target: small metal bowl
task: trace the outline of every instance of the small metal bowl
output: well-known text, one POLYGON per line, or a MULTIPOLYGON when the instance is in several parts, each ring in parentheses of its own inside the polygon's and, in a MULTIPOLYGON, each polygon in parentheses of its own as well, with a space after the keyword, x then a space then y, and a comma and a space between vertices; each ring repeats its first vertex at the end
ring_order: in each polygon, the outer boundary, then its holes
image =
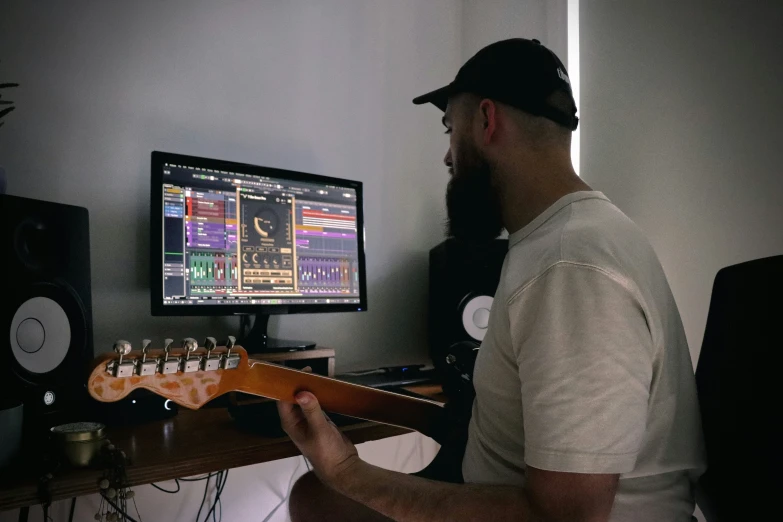
POLYGON ((105 434, 105 427, 102 423, 86 422, 80 422, 60 425, 50 429, 55 443, 61 453, 69 464, 75 467, 88 467, 100 453, 102 447, 107 441, 105 434))

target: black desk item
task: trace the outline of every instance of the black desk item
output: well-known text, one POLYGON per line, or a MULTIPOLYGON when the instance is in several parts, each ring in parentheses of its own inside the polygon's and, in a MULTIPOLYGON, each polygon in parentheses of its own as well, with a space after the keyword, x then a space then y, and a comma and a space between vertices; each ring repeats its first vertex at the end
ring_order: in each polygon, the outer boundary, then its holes
POLYGON ((0 316, 4 341, 0 349, 0 395, 10 404, 0 404, 0 410, 23 403, 25 443, 47 438, 49 427, 66 422, 81 421, 87 397, 84 388, 86 363, 93 357, 89 225, 89 216, 86 208, 0 194, 0 243, 3 253, 5 272, 3 306, 0 316))
POLYGON ((284 352, 314 349, 316 342, 270 338, 267 328, 270 315, 308 313, 367 311, 364 239, 363 186, 361 182, 241 163, 154 151, 151 155, 150 216, 150 301, 152 314, 166 316, 245 316, 239 342, 250 353, 284 352), (257 316, 250 331, 245 333, 251 314, 257 316))
POLYGON ((500 239, 478 245, 469 244, 451 238, 431 249, 429 259, 429 344, 431 357, 444 391, 450 400, 472 394, 473 366, 488 325, 489 313, 494 295, 499 282, 503 262, 508 249, 508 240, 500 239))
MULTIPOLYGON (((434 369, 422 369, 422 365, 412 365, 400 367, 380 369, 376 371, 367 372, 349 373, 335 376, 335 378, 356 384, 377 388, 386 389, 393 388, 415 384, 421 384, 433 382, 436 376, 434 369)), ((390 391, 400 392, 396 389, 390 391)))

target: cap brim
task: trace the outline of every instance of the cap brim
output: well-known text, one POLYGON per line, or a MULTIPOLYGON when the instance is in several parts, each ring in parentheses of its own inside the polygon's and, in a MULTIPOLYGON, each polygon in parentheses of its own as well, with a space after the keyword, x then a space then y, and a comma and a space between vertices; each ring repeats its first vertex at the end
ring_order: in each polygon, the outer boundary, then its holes
POLYGON ((441 110, 445 112, 448 103, 448 99, 452 92, 452 88, 453 84, 450 84, 413 99, 413 103, 417 105, 423 105, 421 104, 431 103, 441 110))

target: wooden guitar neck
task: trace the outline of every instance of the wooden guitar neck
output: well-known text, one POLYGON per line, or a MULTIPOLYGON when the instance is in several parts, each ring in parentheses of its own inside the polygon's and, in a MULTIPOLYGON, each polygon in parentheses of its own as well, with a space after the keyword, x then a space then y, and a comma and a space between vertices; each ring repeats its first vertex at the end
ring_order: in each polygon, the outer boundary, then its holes
POLYGON ((169 340, 163 350, 150 350, 147 341, 140 352, 131 350, 129 342, 121 341, 115 344, 115 354, 105 354, 95 359, 93 369, 88 380, 88 390, 92 397, 101 402, 114 402, 122 399, 135 389, 144 388, 190 409, 197 409, 218 396, 235 391, 293 403, 296 393, 307 391, 315 395, 324 410, 376 422, 408 428, 437 439, 444 424, 444 408, 437 402, 403 395, 346 382, 261 361, 249 360, 244 349, 231 343, 220 347, 210 338, 203 349, 199 349, 194 339, 187 339, 182 349, 173 349, 169 340))
POLYGON ((437 402, 416 398, 346 382, 327 377, 291 369, 260 361, 250 361, 249 377, 238 387, 238 391, 283 401, 293 401, 293 397, 301 391, 309 391, 315 395, 324 410, 382 423, 409 428, 434 438, 442 421, 443 407, 437 402))

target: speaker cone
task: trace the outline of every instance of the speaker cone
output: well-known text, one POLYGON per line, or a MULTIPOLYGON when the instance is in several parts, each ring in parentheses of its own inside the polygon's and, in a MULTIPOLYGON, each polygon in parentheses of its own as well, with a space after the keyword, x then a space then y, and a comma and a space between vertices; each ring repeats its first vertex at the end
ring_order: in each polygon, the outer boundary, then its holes
POLYGON ((459 306, 461 311, 462 324, 465 331, 469 336, 475 340, 480 342, 484 339, 488 325, 489 315, 493 301, 493 297, 486 295, 479 295, 469 294, 464 297, 459 306))
POLYGON ((11 348, 13 369, 17 375, 26 381, 34 384, 43 378, 57 372, 70 353, 80 353, 85 341, 86 320, 84 308, 75 293, 64 283, 43 282, 31 285, 21 295, 17 295, 12 305, 14 311, 10 322, 8 334, 11 348))

